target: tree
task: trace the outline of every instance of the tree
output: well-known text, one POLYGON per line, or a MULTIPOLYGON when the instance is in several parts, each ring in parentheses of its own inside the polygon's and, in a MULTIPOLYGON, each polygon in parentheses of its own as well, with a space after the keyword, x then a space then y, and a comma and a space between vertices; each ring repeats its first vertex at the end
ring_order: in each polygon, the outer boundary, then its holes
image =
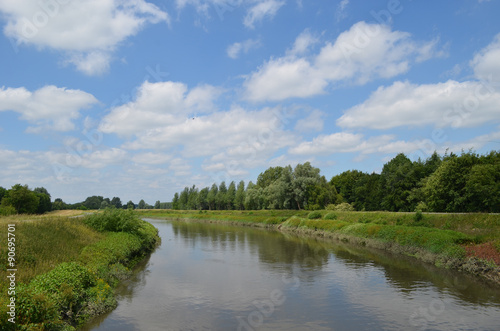
POLYGON ((235 209, 240 210, 242 210, 246 207, 244 206, 245 200, 245 184, 243 180, 239 182, 239 183, 236 190, 234 204, 235 209))
POLYGON ((37 195, 39 199, 39 203, 37 211, 37 213, 42 214, 51 211, 52 209, 51 197, 48 191, 43 187, 38 187, 33 190, 33 192, 37 195))
POLYGON ((340 194, 345 202, 352 203, 355 201, 355 189, 357 181, 364 176, 363 172, 356 170, 349 170, 335 176, 330 180, 330 184, 334 186, 339 194, 340 194))
POLYGON ((227 197, 226 192, 227 194, 227 189, 226 185, 224 181, 222 181, 220 185, 216 196, 216 200, 217 210, 225 210, 227 205, 227 201, 226 199, 227 197))
POLYGON ((83 203, 84 206, 88 209, 92 210, 96 210, 100 208, 101 204, 104 199, 102 196, 90 196, 92 197, 87 197, 87 198, 83 203))
POLYGON ((187 209, 193 210, 197 210, 198 208, 198 189, 197 189, 194 184, 189 190, 188 192, 188 196, 187 209))
POLYGON ((217 206, 217 202, 218 188, 217 184, 214 183, 211 188, 207 196, 207 200, 209 208, 209 210, 216 210, 217 206))
POLYGON ((342 198, 337 192, 334 186, 328 183, 325 177, 321 175, 319 182, 315 185, 309 187, 308 198, 308 209, 314 210, 325 209, 326 206, 330 204, 334 204, 342 202, 342 198))
POLYGON ((174 195, 172 202, 172 209, 177 210, 181 209, 180 208, 179 201, 179 194, 176 192, 174 195))
POLYGON ((467 211, 472 212, 500 212, 500 163, 496 164, 477 164, 472 167, 468 176, 465 186, 465 194, 467 206, 467 211))
POLYGON ((159 200, 155 202, 154 209, 160 209, 161 207, 161 203, 159 200))
POLYGON ((146 204, 144 200, 142 199, 141 199, 138 205, 138 209, 146 209, 146 204))
POLYGON ((111 204, 107 201, 105 200, 104 199, 101 203, 100 209, 105 209, 109 207, 110 205, 111 204))
POLYGON ((62 210, 69 209, 69 207, 66 203, 65 204, 61 198, 56 198, 52 204, 52 210, 62 210))
POLYGON ((262 191, 263 189, 254 184, 250 181, 247 187, 246 195, 245 200, 245 209, 248 210, 257 210, 262 209, 263 203, 262 191))
POLYGON ((381 210, 382 196, 381 179, 381 175, 375 173, 369 174, 364 173, 357 181, 353 189, 353 196, 354 200, 353 205, 356 210, 361 210, 374 211, 381 210))
POLYGON ((0 202, 7 193, 7 189, 4 188, 0 186, 0 202))
POLYGON ((200 210, 205 210, 209 209, 208 197, 210 190, 207 186, 199 191, 197 199, 197 205, 198 205, 200 210))
POLYGON ((381 182, 383 190, 382 208, 385 210, 394 211, 413 211, 414 207, 412 207, 408 199, 412 190, 416 187, 421 178, 416 170, 417 169, 412 161, 402 153, 400 153, 390 161, 384 165, 381 175, 381 182))
POLYGON ((135 204, 130 200, 131 201, 127 202, 126 207, 127 205, 127 209, 135 209, 135 204))
POLYGON ((14 207, 18 214, 34 214, 37 212, 40 200, 36 193, 30 190, 27 185, 16 184, 9 190, 2 200, 2 207, 10 206, 14 207))
POLYGON ((257 181, 257 186, 263 189, 270 185, 279 179, 284 169, 283 167, 278 166, 276 167, 271 167, 266 170, 258 176, 257 181))
POLYGON ((183 191, 180 193, 179 200, 179 207, 181 210, 185 210, 188 209, 189 195, 189 188, 187 187, 185 187, 183 191))
POLYGON ((305 207, 307 204, 311 187, 317 184, 320 180, 319 169, 311 166, 310 162, 306 162, 305 164, 297 164, 293 172, 292 185, 292 195, 297 207, 299 210, 305 207))
POLYGON ((118 197, 113 197, 110 202, 110 204, 114 206, 118 209, 121 209, 122 207, 122 203, 120 198, 118 197))
POLYGON ((226 202, 226 209, 229 210, 233 210, 235 205, 236 187, 234 181, 232 181, 229 186, 227 190, 225 202, 226 202))

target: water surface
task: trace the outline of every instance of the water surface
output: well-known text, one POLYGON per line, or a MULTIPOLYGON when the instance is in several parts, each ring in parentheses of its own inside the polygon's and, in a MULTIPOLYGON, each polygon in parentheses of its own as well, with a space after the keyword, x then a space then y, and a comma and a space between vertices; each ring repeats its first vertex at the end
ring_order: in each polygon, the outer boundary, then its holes
POLYGON ((148 219, 160 230, 162 244, 135 272, 134 277, 118 288, 118 308, 86 326, 83 330, 335 330, 500 330, 500 288, 494 287, 465 275, 436 268, 413 259, 344 244, 294 236, 258 229, 211 224, 175 222, 148 219))

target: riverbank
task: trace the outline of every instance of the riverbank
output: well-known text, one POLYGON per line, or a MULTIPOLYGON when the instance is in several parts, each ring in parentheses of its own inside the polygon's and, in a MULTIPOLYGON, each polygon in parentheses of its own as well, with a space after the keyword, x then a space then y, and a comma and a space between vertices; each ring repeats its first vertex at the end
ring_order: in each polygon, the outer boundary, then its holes
POLYGON ((452 269, 472 274, 500 285, 500 215, 486 214, 443 214, 421 213, 363 212, 302 211, 284 210, 242 211, 187 211, 165 210, 141 210, 139 214, 146 217, 221 223, 270 228, 284 232, 292 232, 296 234, 326 238, 384 250, 413 257, 426 263, 430 263, 442 268, 452 269))
POLYGON ((13 234, 11 254, 13 258, 10 266, 8 245, 0 246, 1 265, 0 300, 0 330, 73 330, 91 318, 113 309, 116 305, 113 289, 118 283, 131 275, 130 269, 154 249, 160 241, 155 227, 139 218, 131 212, 119 210, 109 211, 84 217, 73 218, 66 216, 16 216, 0 218, 0 238, 7 238, 9 232, 13 234), (12 320, 7 319, 11 313, 12 320), (6 277, 12 275, 12 280, 6 277))

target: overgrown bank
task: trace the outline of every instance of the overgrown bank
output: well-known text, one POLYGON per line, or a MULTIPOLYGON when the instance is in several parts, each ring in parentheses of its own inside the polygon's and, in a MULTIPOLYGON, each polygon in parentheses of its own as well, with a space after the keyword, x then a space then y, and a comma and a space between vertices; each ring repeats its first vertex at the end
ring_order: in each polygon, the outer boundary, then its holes
POLYGON ((143 216, 168 218, 172 219, 230 223, 234 224, 272 228, 277 230, 307 235, 319 236, 387 250, 394 252, 412 256, 422 261, 441 267, 459 270, 481 276, 500 285, 500 267, 498 262, 500 257, 500 215, 488 214, 442 214, 375 212, 305 211, 275 210, 251 211, 166 211, 139 211, 143 216), (487 243, 493 250, 484 256, 480 250, 471 249, 484 246, 487 243))
POLYGON ((92 317, 110 310, 116 306, 113 288, 122 280, 130 276, 130 269, 159 243, 159 238, 155 227, 141 219, 131 211, 119 210, 108 210, 104 212, 81 218, 53 217, 30 217, 29 221, 26 216, 0 218, 2 239, 7 237, 7 224, 15 224, 16 269, 15 294, 7 296, 10 283, 7 282, 7 250, 5 246, 0 247, 1 281, 0 286, 2 293, 0 297, 0 330, 73 330, 92 317), (10 322, 6 318, 11 297, 15 298, 15 323, 10 322))

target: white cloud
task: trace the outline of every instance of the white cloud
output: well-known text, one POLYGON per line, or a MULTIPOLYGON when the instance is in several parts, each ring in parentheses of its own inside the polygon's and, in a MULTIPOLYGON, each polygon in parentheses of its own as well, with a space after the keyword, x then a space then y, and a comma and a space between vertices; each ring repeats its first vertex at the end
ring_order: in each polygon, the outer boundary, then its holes
POLYGON ((62 0, 42 1, 19 0, 0 2, 0 10, 6 17, 7 23, 4 29, 5 36, 15 39, 18 44, 32 45, 41 49, 47 48, 64 52, 67 58, 67 62, 74 64, 78 70, 90 75, 101 74, 108 69, 112 54, 119 44, 142 29, 147 23, 169 22, 169 15, 154 5, 143 0, 127 0, 123 1, 105 0, 71 1, 62 0))
POLYGON ((287 56, 270 60, 248 77, 244 83, 246 99, 252 101, 276 101, 294 97, 309 97, 324 93, 327 86, 332 83, 343 82, 358 84, 363 84, 378 78, 390 78, 407 72, 413 62, 421 61, 436 56, 443 56, 442 52, 435 51, 437 40, 420 43, 413 41, 409 33, 391 30, 388 26, 358 22, 347 31, 340 34, 334 43, 328 42, 317 55, 309 59, 305 57, 297 57, 298 51, 311 43, 311 39, 305 34, 300 35, 294 47, 287 56))
POLYGON ((346 9, 349 4, 350 0, 342 0, 339 4, 337 8, 337 10, 335 16, 338 22, 347 17, 346 12, 345 14, 346 9))
POLYGON ((477 53, 471 61, 470 64, 474 71, 475 77, 482 80, 489 81, 500 82, 500 34, 497 34, 492 42, 486 47, 477 53))
POLYGON ((489 122, 499 122, 498 109, 500 102, 500 93, 494 92, 491 87, 479 82, 458 82, 451 80, 444 83, 418 85, 407 82, 396 82, 388 87, 380 87, 364 102, 347 110, 344 115, 337 120, 337 125, 346 128, 360 128, 387 129, 402 126, 414 126, 433 125, 437 127, 443 127, 450 126, 455 128, 464 127, 474 127, 489 122))
POLYGON ((403 152, 409 154, 427 146, 428 141, 424 139, 411 141, 397 140, 396 135, 383 135, 370 137, 366 137, 362 134, 356 134, 344 132, 340 132, 327 135, 320 135, 311 141, 303 142, 297 146, 289 150, 290 154, 294 155, 309 156, 319 156, 332 155, 338 153, 359 153, 361 157, 370 154, 378 153, 383 154, 393 154, 403 152))
POLYGON ((260 40, 249 39, 243 42, 238 42, 234 43, 229 46, 228 47, 226 51, 229 58, 236 59, 240 56, 241 53, 247 54, 251 49, 253 49, 257 48, 261 46, 261 44, 260 40))
POLYGON ((260 1, 251 8, 244 19, 243 24, 248 28, 253 29, 256 22, 260 22, 267 17, 273 18, 277 12, 285 3, 284 1, 270 0, 263 0, 265 1, 260 1))
POLYGON ((75 129, 73 121, 80 116, 80 111, 93 105, 98 102, 95 97, 88 93, 78 90, 66 89, 50 85, 41 88, 33 92, 29 91, 23 87, 19 88, 8 88, 2 87, 0 90, 0 111, 14 111, 21 114, 21 119, 25 120, 35 125, 37 125, 29 131, 36 132, 45 129, 60 131, 67 131, 75 129))
POLYGON ((199 86, 188 91, 188 87, 183 83, 167 81, 154 83, 144 82, 138 90, 136 100, 120 106, 113 108, 110 113, 103 119, 99 127, 102 132, 109 133, 115 133, 122 136, 128 136, 140 134, 147 130, 151 130, 160 129, 167 126, 179 124, 183 122, 188 118, 192 118, 195 114, 210 111, 213 107, 213 101, 220 94, 220 90, 210 85, 199 86))
POLYGON ((301 119, 298 120, 295 126, 295 130, 303 132, 307 132, 314 131, 318 132, 323 130, 324 122, 324 113, 318 110, 313 110, 308 117, 301 119))
POLYGON ((309 48, 313 45, 317 43, 318 43, 319 39, 313 35, 311 34, 309 30, 306 30, 300 34, 296 39, 294 43, 293 48, 287 52, 289 56, 290 55, 302 55, 308 52, 309 48))

